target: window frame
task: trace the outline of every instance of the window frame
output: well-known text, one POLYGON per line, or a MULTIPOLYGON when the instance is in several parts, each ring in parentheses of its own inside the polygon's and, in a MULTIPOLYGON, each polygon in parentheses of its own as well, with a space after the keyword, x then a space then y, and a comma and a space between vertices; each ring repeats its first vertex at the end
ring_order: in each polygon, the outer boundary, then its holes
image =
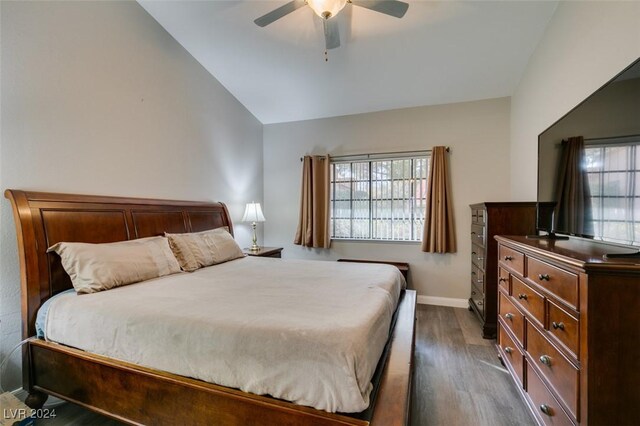
POLYGON ((346 156, 330 156, 330 201, 329 205, 330 237, 332 241, 403 244, 420 244, 422 239, 422 232, 415 229, 416 179, 423 179, 414 175, 416 167, 415 160, 425 160, 425 183, 424 197, 419 198, 426 201, 431 154, 431 150, 369 154, 346 156), (379 200, 373 197, 373 186, 375 182, 381 182, 382 180, 373 179, 373 164, 378 161, 411 160, 410 167, 410 178, 394 179, 392 170, 388 180, 393 188, 393 181, 410 181, 410 187, 409 196, 401 199, 396 199, 393 195, 387 199, 390 201, 391 216, 388 220, 391 228, 391 238, 374 238, 374 221, 378 219, 374 214, 374 201, 379 200), (368 174, 366 179, 353 179, 353 174, 351 176, 348 200, 337 200, 341 201, 349 201, 349 218, 337 218, 337 219, 350 219, 350 230, 349 237, 335 237, 336 223, 336 183, 340 183, 335 178, 335 164, 350 164, 353 173, 353 165, 359 163, 367 164, 368 174), (355 237, 353 231, 354 210, 353 205, 358 199, 353 197, 353 182, 364 182, 368 184, 368 222, 368 237, 364 238, 355 237), (406 219, 410 221, 411 236, 415 239, 398 239, 393 236, 393 204, 394 200, 408 201, 410 205, 410 217, 406 219))

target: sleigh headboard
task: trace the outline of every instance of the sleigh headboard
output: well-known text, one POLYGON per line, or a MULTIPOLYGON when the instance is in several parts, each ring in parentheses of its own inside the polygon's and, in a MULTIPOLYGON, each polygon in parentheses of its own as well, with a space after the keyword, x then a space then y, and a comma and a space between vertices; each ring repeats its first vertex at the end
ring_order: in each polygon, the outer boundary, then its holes
POLYGON ((22 325, 23 339, 34 335, 37 310, 45 300, 58 293, 72 287, 69 277, 64 270, 57 254, 46 254, 46 249, 59 241, 72 242, 105 243, 161 235, 165 232, 177 233, 195 232, 227 226, 233 235, 232 225, 226 206, 222 203, 181 201, 32 192, 10 189, 5 191, 5 197, 11 200, 17 235, 21 274, 22 306, 22 325))

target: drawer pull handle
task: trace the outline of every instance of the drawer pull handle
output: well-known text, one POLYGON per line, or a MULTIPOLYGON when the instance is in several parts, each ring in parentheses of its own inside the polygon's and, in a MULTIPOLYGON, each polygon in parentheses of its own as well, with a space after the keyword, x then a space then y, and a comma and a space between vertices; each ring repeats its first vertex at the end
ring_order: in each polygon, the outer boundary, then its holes
POLYGON ((501 277, 500 279, 499 277, 499 282, 505 282, 508 280, 505 278, 501 277))
POLYGON ((513 257, 511 256, 505 256, 504 259, 505 261, 509 261, 513 260, 513 257))
POLYGON ((478 283, 480 284, 483 283, 483 279, 478 279, 477 282, 478 283))
POLYGON ((515 316, 511 313, 507 313, 506 315, 505 313, 505 318, 510 319, 508 320, 512 320, 514 317, 515 316))
POLYGON ((478 301, 477 304, 477 305, 482 306, 483 304, 483 302, 482 301, 478 301))
POLYGON ((476 232, 472 231, 471 234, 472 235, 476 235, 476 232))
POLYGON ((547 366, 551 366, 551 357, 550 357, 547 355, 542 355, 539 359, 541 363, 547 366))
POLYGON ((525 294, 520 294, 519 293, 518 298, 521 299, 527 300, 527 295, 525 294))
POLYGON ((544 281, 549 281, 550 279, 549 275, 547 274, 539 274, 538 276, 539 280, 544 281))
POLYGON ((513 351, 514 350, 510 347, 505 347, 504 350, 507 354, 511 354, 513 351))
POLYGON ((565 326, 563 322, 558 322, 560 323, 554 322, 552 322, 552 327, 555 329, 565 330, 565 326))
POLYGON ((476 295, 476 292, 474 291, 471 292, 472 295, 476 295))
POLYGON ((484 259, 484 257, 478 257, 477 260, 479 261, 483 261, 484 259))
POLYGON ((543 404, 539 407, 543 414, 550 416, 553 416, 553 410, 548 405, 544 404, 543 404))
POLYGON ((471 275, 476 275, 476 273, 477 272, 473 271, 472 270, 471 275))

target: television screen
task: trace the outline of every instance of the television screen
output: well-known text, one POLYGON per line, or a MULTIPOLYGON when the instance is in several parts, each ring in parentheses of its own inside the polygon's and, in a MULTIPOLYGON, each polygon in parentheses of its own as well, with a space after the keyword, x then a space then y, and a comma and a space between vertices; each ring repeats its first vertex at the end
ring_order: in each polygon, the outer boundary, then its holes
POLYGON ((538 228, 545 231, 634 245, 640 245, 640 58, 604 86, 539 135, 538 178, 538 228))

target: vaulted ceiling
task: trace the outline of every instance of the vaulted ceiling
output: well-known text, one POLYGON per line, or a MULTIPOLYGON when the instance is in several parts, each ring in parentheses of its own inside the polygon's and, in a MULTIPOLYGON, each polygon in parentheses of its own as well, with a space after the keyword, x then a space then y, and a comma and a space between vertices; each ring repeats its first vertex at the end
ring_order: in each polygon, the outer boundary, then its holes
POLYGON ((343 115, 415 106, 440 104, 508 96, 512 94, 557 5, 557 1, 412 1, 404 18, 398 19, 348 4, 336 18, 339 22, 342 46, 329 51, 325 62, 322 21, 306 5, 263 29, 255 25, 253 20, 288 1, 171 1, 139 0, 140 4, 256 117, 265 124, 343 115))

